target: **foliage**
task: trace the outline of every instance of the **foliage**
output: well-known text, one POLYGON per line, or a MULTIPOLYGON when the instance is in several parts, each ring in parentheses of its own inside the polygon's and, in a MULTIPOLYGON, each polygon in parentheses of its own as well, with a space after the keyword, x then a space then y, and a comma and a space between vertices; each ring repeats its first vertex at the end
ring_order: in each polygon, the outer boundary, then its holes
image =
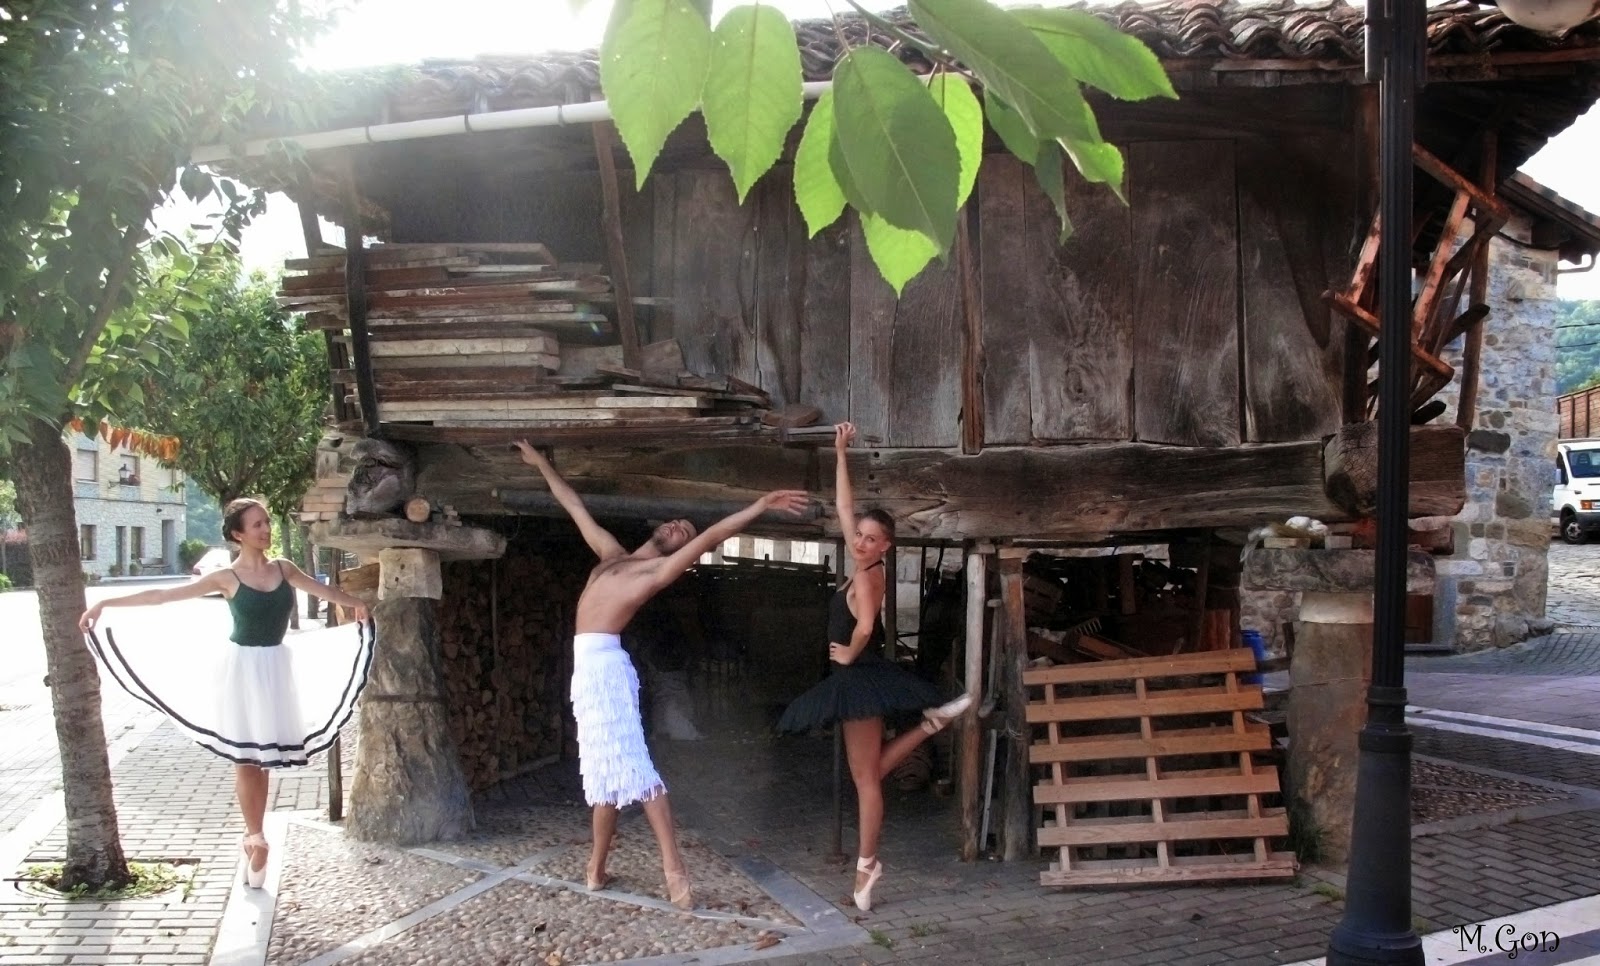
POLYGON ((63 863, 51 863, 31 865, 24 869, 23 881, 35 886, 36 890, 55 897, 100 902, 144 898, 166 892, 192 879, 198 867, 193 865, 183 866, 166 863, 129 862, 132 882, 122 887, 97 889, 81 883, 62 889, 63 863))
POLYGON ((1560 395, 1600 384, 1600 300, 1566 300, 1561 302, 1557 314, 1557 390, 1560 395))
MULTIPOLYGON (((1063 242, 1070 231, 1063 178, 1068 159, 1085 179, 1123 195, 1124 161, 1121 150, 1104 140, 1084 91, 1085 84, 1125 101, 1176 95, 1158 60, 1146 46, 1083 9, 1001 9, 987 0, 910 0, 911 30, 869 12, 856 0, 844 0, 897 47, 913 48, 935 66, 931 76, 918 76, 893 53, 872 44, 846 49, 835 67, 833 88, 812 108, 795 161, 795 198, 812 236, 837 219, 847 205, 859 212, 873 260, 897 292, 954 241, 957 213, 972 189, 985 115, 1009 151, 1032 166, 1061 218, 1063 242), (980 109, 969 83, 986 92, 980 109)), ((641 185, 672 131, 698 107, 704 115, 713 151, 729 165, 740 200, 780 156, 786 135, 801 115, 801 70, 793 27, 774 9, 756 2, 729 9, 713 28, 704 0, 617 0, 601 50, 601 83, 641 185)))
POLYGON ((220 546, 223 542, 221 527, 222 516, 220 507, 214 499, 191 480, 186 480, 185 485, 186 507, 186 532, 188 536, 198 539, 210 546, 220 546))
POLYGON ((17 510, 17 496, 14 484, 7 480, 0 480, 0 535, 17 527, 19 523, 19 518, 17 510))
POLYGON ((13 585, 10 577, 4 573, 0 573, 0 592, 8 591, 12 589, 13 585))
POLYGON ((204 540, 192 537, 188 537, 181 541, 178 550, 178 560, 180 571, 184 573, 188 573, 209 548, 209 544, 204 540))
POLYGON ((295 507, 313 480, 315 454, 328 387, 324 341, 302 327, 300 319, 278 308, 274 299, 277 281, 258 275, 241 282, 236 258, 221 259, 205 286, 206 304, 195 307, 189 342, 174 351, 171 365, 146 379, 138 424, 181 442, 167 460, 221 505, 244 495, 262 496, 276 515, 295 507))
MULTIPOLYGON (((197 306, 182 284, 206 253, 190 253, 178 238, 147 238, 150 213, 170 192, 194 145, 235 138, 240 130, 272 123, 281 106, 298 103, 293 52, 318 24, 298 7, 264 3, 219 4, 211 0, 148 0, 135 5, 42 0, 0 20, 0 111, 8 120, 0 129, 0 462, 23 440, 27 419, 40 419, 59 426, 78 415, 93 425, 139 402, 142 377, 165 365, 164 348, 186 337, 186 315, 197 306), (146 269, 158 263, 170 277, 152 278, 146 269), (156 249, 161 260, 138 257, 142 246, 156 249)), ((195 197, 217 190, 233 201, 218 230, 235 238, 245 219, 262 208, 265 198, 194 169, 184 169, 182 187, 195 197)))

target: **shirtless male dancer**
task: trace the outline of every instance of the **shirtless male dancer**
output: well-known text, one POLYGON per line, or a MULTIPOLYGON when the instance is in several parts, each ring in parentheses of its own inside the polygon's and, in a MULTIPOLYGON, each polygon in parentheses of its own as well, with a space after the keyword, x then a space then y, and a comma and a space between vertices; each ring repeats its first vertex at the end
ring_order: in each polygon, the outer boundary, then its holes
POLYGON ((698 534, 688 520, 674 520, 657 527, 648 541, 630 554, 610 533, 595 522, 578 495, 555 470, 545 455, 524 441, 517 442, 523 461, 540 470, 553 496, 567 512, 601 562, 592 571, 577 606, 572 693, 585 798, 592 807, 593 850, 586 872, 588 889, 601 890, 611 880, 605 869, 621 806, 640 801, 661 851, 670 902, 684 910, 693 908, 692 888, 678 846, 665 786, 655 768, 645 744, 638 702, 639 683, 634 667, 620 643, 620 634, 642 605, 714 549, 768 511, 797 512, 809 502, 805 491, 776 490, 698 534))

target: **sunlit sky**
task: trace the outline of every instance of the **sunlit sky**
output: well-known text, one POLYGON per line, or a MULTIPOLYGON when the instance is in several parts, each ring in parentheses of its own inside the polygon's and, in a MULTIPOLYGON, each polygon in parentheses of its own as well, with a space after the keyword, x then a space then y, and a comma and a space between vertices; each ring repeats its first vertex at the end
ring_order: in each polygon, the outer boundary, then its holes
MULTIPOLYGON (((494 54, 527 54, 550 50, 580 49, 598 45, 611 3, 592 0, 580 14, 573 14, 567 0, 452 0, 443 16, 437 0, 346 0, 338 23, 303 56, 306 66, 318 69, 338 69, 394 63, 415 63, 432 58, 459 59, 494 54)), ((1524 166, 1525 173, 1589 210, 1600 214, 1600 179, 1594 173, 1600 152, 1600 110, 1591 110, 1524 166)), ((266 213, 246 231, 244 254, 248 266, 269 269, 286 258, 303 255, 303 240, 295 206, 279 195, 266 213)), ((764 0, 795 19, 828 16, 832 9, 849 9, 843 0, 764 0)), ((1562 298, 1600 298, 1600 272, 1563 274, 1557 288, 1562 298)), ((158 215, 158 225, 175 231, 195 219, 197 208, 186 203, 176 203, 158 215)), ((715 0, 714 15, 737 4, 728 0, 715 0)), ((337 232, 324 225, 324 235, 336 239, 337 232)), ((872 6, 897 6, 893 0, 872 6)))

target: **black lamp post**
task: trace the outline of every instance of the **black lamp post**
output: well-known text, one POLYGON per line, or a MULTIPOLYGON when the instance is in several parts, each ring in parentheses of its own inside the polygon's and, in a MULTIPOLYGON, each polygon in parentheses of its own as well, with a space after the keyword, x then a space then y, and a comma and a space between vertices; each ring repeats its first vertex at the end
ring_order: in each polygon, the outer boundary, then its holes
POLYGON ((1331 934, 1327 966, 1424 963, 1421 940, 1412 925, 1410 822, 1412 737, 1405 723, 1404 633, 1409 491, 1409 400, 1414 116, 1420 76, 1425 69, 1425 0, 1373 0, 1368 7, 1367 45, 1369 74, 1376 66, 1380 83, 1379 402, 1379 433, 1373 651, 1367 722, 1359 737, 1359 761, 1344 918, 1331 934))
MULTIPOLYGON (((1405 723, 1404 631, 1409 491, 1409 390, 1412 282, 1413 147, 1416 95, 1426 70, 1426 0, 1371 0, 1368 6, 1367 48, 1369 78, 1375 73, 1380 84, 1380 227, 1379 444, 1373 650, 1367 721, 1359 737, 1359 758, 1345 916, 1332 933, 1326 960, 1328 966, 1422 965, 1422 943, 1412 924, 1410 818, 1412 737, 1405 723)), ((1534 31, 1560 33, 1595 15, 1596 0, 1499 0, 1502 14, 1534 31)))

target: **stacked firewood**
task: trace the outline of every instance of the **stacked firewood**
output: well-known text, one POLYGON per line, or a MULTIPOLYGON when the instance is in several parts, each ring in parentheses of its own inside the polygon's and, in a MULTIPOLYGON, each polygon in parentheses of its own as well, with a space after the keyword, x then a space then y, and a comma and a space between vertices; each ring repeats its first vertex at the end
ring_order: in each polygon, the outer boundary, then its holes
POLYGON ((559 753, 565 702, 564 657, 570 645, 571 609, 584 580, 584 569, 554 566, 567 557, 515 553, 489 566, 478 563, 448 564, 444 570, 444 591, 439 613, 446 700, 452 731, 470 788, 481 791, 559 753))
MULTIPOLYGON (((595 263, 559 263, 544 244, 534 243, 380 245, 365 251, 365 319, 374 403, 390 437, 425 442, 489 443, 524 434, 548 443, 621 435, 751 435, 777 425, 786 431, 806 424, 805 418, 775 418, 765 392, 734 377, 690 372, 675 341, 643 345, 636 368, 625 368, 619 334, 609 313, 614 300, 610 280, 595 263)), ((329 250, 312 257, 292 260, 278 296, 281 305, 307 314, 309 326, 334 333, 335 353, 353 359, 344 252, 329 250)), ((352 427, 362 413, 358 377, 353 364, 334 369, 334 380, 345 387, 344 406, 352 427)))

